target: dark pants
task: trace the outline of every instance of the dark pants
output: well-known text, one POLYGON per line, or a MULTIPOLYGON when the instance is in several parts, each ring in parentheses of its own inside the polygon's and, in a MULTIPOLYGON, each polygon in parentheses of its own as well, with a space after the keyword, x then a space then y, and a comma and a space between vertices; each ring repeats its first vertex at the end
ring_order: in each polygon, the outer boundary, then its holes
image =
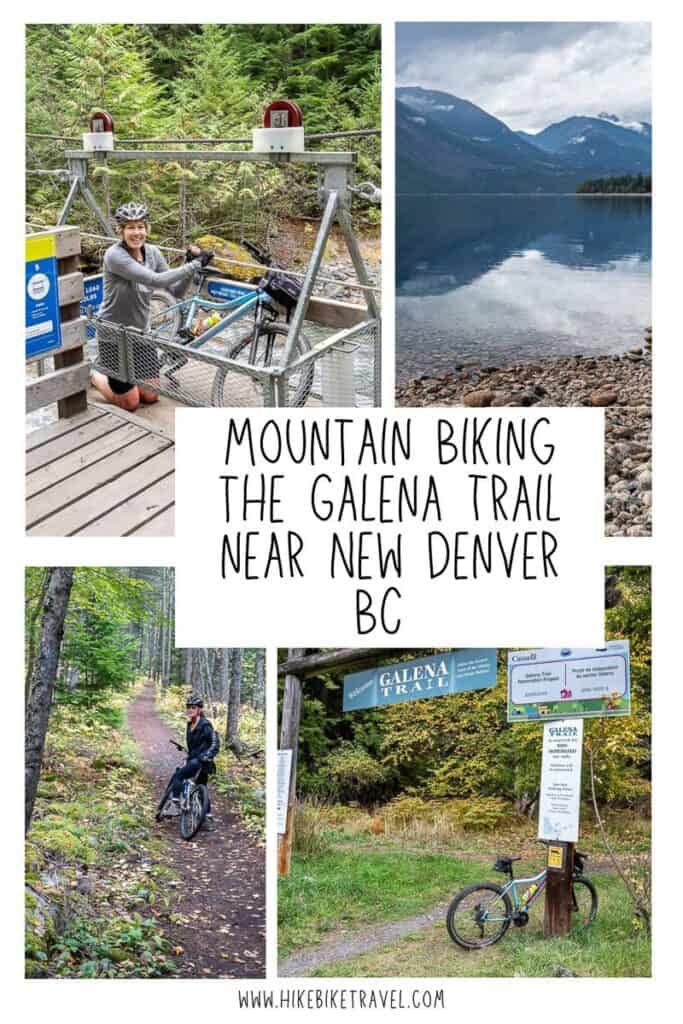
MULTIPOLYGON (((185 765, 176 769, 171 781, 172 787, 172 796, 176 798, 180 797, 182 790, 182 783, 187 779, 192 778, 198 773, 196 780, 198 784, 208 785, 208 769, 206 764, 197 758, 190 758, 185 765)), ((207 810, 208 814, 211 810, 211 805, 209 799, 207 810)))

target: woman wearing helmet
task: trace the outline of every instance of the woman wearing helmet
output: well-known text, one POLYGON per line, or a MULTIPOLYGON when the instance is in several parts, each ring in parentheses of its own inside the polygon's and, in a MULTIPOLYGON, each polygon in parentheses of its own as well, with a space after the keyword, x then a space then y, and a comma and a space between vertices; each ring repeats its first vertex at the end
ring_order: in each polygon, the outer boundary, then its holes
MULTIPOLYGON (((149 323, 152 290, 156 287, 163 287, 180 298, 194 271, 210 262, 213 254, 204 252, 195 246, 190 246, 187 253, 188 263, 171 271, 158 247, 146 242, 149 231, 149 210, 143 203, 129 202, 117 208, 115 215, 120 240, 109 247, 104 256, 104 299, 99 314, 102 320, 146 330, 149 323)), ((155 392, 115 377, 96 372, 92 377, 92 384, 108 401, 128 411, 135 411, 141 402, 154 402, 159 397, 155 392)), ((142 344, 133 344, 133 360, 141 364, 140 376, 151 378, 158 376, 159 367, 153 350, 142 344)), ((101 353, 110 365, 118 364, 118 344, 115 338, 108 339, 106 323, 98 326, 98 341, 101 353)))
MULTIPOLYGON (((186 738, 187 760, 184 766, 176 770, 172 782, 172 800, 178 801, 181 794, 183 781, 196 775, 198 783, 207 784, 209 775, 215 772, 214 760, 220 749, 220 738, 209 719, 205 717, 203 710, 203 698, 193 693, 186 702, 188 720, 186 728, 186 738)), ((210 801, 207 814, 209 830, 212 826, 210 801)))

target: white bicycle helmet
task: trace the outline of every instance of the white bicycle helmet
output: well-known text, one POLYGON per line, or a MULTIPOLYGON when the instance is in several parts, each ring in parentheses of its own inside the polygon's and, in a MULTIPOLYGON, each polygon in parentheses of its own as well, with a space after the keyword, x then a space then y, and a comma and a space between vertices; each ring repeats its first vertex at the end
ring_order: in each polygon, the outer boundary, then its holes
POLYGON ((128 202, 118 207, 115 212, 115 220, 121 226, 132 221, 147 220, 149 216, 149 211, 147 206, 141 203, 133 202, 128 202))

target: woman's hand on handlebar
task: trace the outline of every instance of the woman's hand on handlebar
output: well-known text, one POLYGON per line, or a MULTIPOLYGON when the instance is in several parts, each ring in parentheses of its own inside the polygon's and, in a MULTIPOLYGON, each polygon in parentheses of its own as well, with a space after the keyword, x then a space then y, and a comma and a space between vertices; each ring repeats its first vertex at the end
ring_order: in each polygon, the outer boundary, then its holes
POLYGON ((191 262, 196 259, 199 259, 202 267, 206 267, 213 259, 215 255, 213 251, 202 250, 201 248, 191 243, 186 250, 186 262, 191 262))

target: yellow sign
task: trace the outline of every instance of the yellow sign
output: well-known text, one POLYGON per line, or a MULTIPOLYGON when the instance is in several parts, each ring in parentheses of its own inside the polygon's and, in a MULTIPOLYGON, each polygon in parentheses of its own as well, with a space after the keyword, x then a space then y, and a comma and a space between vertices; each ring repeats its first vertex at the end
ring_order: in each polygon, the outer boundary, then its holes
POLYGON ((561 869, 563 868, 564 860, 564 848, 561 846, 548 845, 548 857, 547 864, 548 868, 561 869))
POLYGON ((54 234, 40 234, 26 237, 26 253, 25 257, 27 262, 55 257, 56 253, 56 239, 54 234))

